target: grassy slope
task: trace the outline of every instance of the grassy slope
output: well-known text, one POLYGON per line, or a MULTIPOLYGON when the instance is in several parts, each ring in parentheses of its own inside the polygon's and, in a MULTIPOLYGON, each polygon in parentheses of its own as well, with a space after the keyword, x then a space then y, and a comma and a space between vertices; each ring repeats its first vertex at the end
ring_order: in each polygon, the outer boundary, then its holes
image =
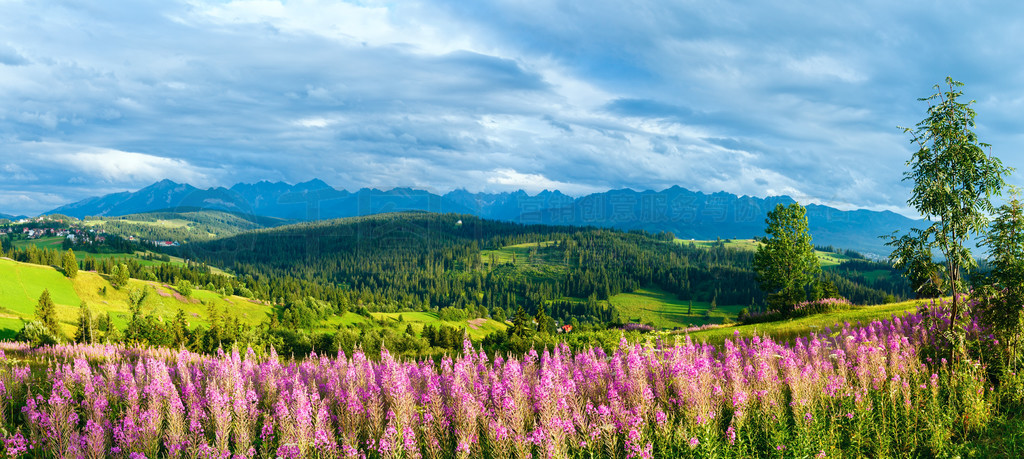
MULTIPOLYGON (((152 266, 163 264, 163 261, 155 260, 145 260, 143 257, 148 254, 157 254, 154 252, 137 252, 133 254, 121 253, 96 253, 80 251, 75 251, 76 257, 79 261, 89 257, 99 260, 110 258, 124 259, 127 258, 135 258, 142 266, 152 266)), ((33 244, 39 248, 62 250, 63 237, 46 237, 35 239, 14 241, 13 246, 16 248, 23 249, 33 244)), ((185 260, 179 257, 172 256, 170 259, 170 264, 184 264, 185 260)), ((231 275, 215 267, 211 267, 211 272, 215 274, 226 275, 231 275)))
MULTIPOLYGON (((473 340, 481 339, 493 331, 503 331, 508 327, 508 323, 502 323, 492 319, 473 319, 465 321, 441 321, 436 312, 404 312, 400 313, 370 313, 375 320, 384 320, 390 328, 398 332, 403 332, 410 323, 417 334, 421 333, 425 325, 433 325, 437 327, 442 325, 465 329, 473 340), (401 315, 401 322, 398 321, 401 315)), ((346 327, 360 324, 373 323, 370 319, 352 312, 349 312, 342 316, 334 316, 330 317, 314 331, 321 332, 330 332, 340 327, 346 327)))
MULTIPOLYGON (((253 325, 263 322, 271 308, 267 305, 237 296, 222 297, 216 293, 196 288, 190 298, 178 299, 172 287, 155 282, 131 279, 128 287, 119 290, 114 288, 106 277, 94 272, 80 271, 75 279, 68 279, 52 267, 22 263, 0 258, 0 339, 11 338, 22 326, 24 321, 34 318, 36 304, 42 291, 48 289, 57 307, 58 317, 66 335, 71 336, 75 330, 79 304, 84 301, 92 308, 94 315, 109 312, 116 326, 123 329, 130 317, 128 305, 128 291, 132 288, 149 288, 151 292, 142 303, 142 311, 171 320, 179 308, 184 311, 191 326, 208 326, 207 313, 210 302, 219 314, 227 309, 229 317, 237 317, 241 322, 253 325)), ((407 312, 403 313, 374 313, 374 318, 390 320, 392 328, 402 332, 409 323, 419 333, 426 324, 444 325, 466 329, 473 339, 480 339, 493 331, 504 330, 507 325, 488 318, 457 322, 441 321, 434 312, 407 312), (397 322, 400 314, 404 322, 397 322)), ((337 327, 369 322, 367 318, 351 313, 329 318, 322 328, 326 331, 337 327)))
POLYGON ((175 297, 173 289, 158 283, 132 279, 127 289, 115 290, 106 278, 94 272, 80 271, 75 279, 67 279, 54 268, 0 259, 0 339, 12 337, 21 328, 23 319, 33 319, 36 304, 43 289, 48 289, 57 307, 58 317, 67 335, 74 333, 79 304, 84 301, 90 306, 95 314, 109 312, 115 324, 123 328, 129 319, 128 292, 130 288, 151 288, 153 292, 142 302, 142 310, 171 320, 179 308, 185 312, 191 326, 209 325, 205 319, 210 302, 220 314, 226 309, 230 317, 238 317, 241 322, 254 325, 263 321, 271 306, 256 303, 240 296, 223 297, 213 292, 196 289, 191 298, 180 300, 175 297))
MULTIPOLYGON (((815 250, 815 252, 822 268, 827 268, 837 266, 842 262, 851 259, 845 255, 834 253, 815 250)), ((724 243, 724 247, 739 250, 755 251, 760 244, 754 240, 750 239, 735 239, 724 243)), ((688 244, 692 242, 698 247, 712 247, 717 241, 706 240, 698 241, 693 241, 680 239, 676 239, 675 242, 681 244, 688 244)))
POLYGON ((536 256, 531 259, 529 256, 531 250, 538 247, 538 243, 533 242, 507 246, 497 250, 481 250, 481 258, 485 264, 490 264, 492 255, 494 256, 496 265, 499 265, 511 262, 514 254, 517 266, 521 265, 534 266, 544 266, 549 265, 564 266, 564 262, 556 257, 554 253, 543 249, 553 245, 556 241, 546 241, 539 243, 541 249, 536 256))
POLYGON ((656 328, 667 328, 697 326, 714 323, 722 323, 727 318, 734 320, 741 309, 746 306, 736 305, 719 305, 715 311, 708 312, 709 317, 703 316, 710 308, 710 302, 694 301, 692 311, 688 315, 689 301, 677 299, 673 294, 652 287, 640 289, 632 293, 624 293, 612 296, 609 301, 619 312, 623 320, 644 323, 653 323, 656 328))
POLYGON ((23 249, 31 245, 34 245, 39 248, 52 249, 61 250, 64 238, 62 237, 52 236, 50 237, 43 237, 35 239, 27 239, 15 240, 12 244, 14 248, 23 249))
POLYGON ((451 327, 461 328, 468 331, 468 333, 473 340, 481 339, 493 331, 504 331, 509 325, 490 319, 474 319, 456 322, 440 320, 437 313, 431 312, 406 312, 404 313, 371 313, 377 319, 386 319, 392 327, 400 331, 404 331, 408 324, 412 324, 415 331, 420 334, 423 327, 429 324, 436 326, 445 325, 451 327), (400 315, 403 321, 399 322, 400 315))
POLYGON ((50 295, 57 307, 60 320, 64 320, 67 312, 71 311, 79 305, 81 300, 71 282, 54 268, 15 262, 8 259, 0 259, 0 338, 10 338, 22 327, 22 318, 33 318, 38 299, 44 289, 49 289, 50 295))
POLYGON ((856 306, 852 309, 810 316, 804 318, 775 322, 718 328, 690 333, 691 338, 700 341, 706 341, 713 344, 718 344, 731 337, 738 332, 740 336, 747 338, 756 335, 770 335, 777 340, 789 340, 795 337, 813 332, 821 332, 828 328, 835 329, 845 323, 867 323, 877 320, 889 319, 893 316, 901 316, 914 311, 921 305, 932 300, 913 300, 904 302, 872 306, 856 306))

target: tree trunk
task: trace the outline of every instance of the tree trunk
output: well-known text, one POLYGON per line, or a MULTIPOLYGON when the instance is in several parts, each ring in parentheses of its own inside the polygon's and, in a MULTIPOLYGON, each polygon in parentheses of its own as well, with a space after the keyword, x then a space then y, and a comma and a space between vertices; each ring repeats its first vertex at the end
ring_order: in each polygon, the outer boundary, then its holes
POLYGON ((961 344, 960 331, 957 326, 957 322, 959 314, 959 291, 960 269, 958 264, 954 261, 948 261, 948 268, 950 271, 949 279, 950 278, 953 296, 952 300, 951 315, 950 331, 952 338, 949 360, 951 367, 955 367, 959 354, 961 344))

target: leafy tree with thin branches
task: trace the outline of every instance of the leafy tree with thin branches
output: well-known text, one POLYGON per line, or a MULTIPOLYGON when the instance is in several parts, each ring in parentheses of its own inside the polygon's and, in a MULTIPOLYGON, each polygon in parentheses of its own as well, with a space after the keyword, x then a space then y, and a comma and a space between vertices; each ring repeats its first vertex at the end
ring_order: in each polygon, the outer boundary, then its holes
MULTIPOLYGON (((976 112, 970 107, 976 101, 962 102, 963 93, 960 89, 964 84, 947 76, 944 85, 935 85, 935 93, 919 100, 928 102, 927 117, 912 128, 903 128, 918 149, 907 163, 910 170, 904 173, 904 180, 914 184, 908 204, 932 224, 903 238, 892 235, 888 244, 894 248, 891 258, 894 264, 915 269, 907 254, 917 256, 937 249, 944 260, 942 289, 953 295, 951 314, 955 321, 960 318, 964 275, 977 266, 967 243, 971 236, 984 234, 988 225, 988 215, 995 211, 990 199, 1000 194, 1010 169, 1003 166, 1000 160, 985 151, 991 146, 980 141, 974 130, 976 112)), ((962 348, 962 328, 953 326, 950 331, 955 347, 962 348)), ((926 275, 920 272, 911 272, 908 276, 920 278, 926 275)))
POLYGON ((999 339, 1007 343, 1011 353, 1017 351, 1021 337, 1021 310, 1024 303, 1024 205, 1020 200, 1018 192, 1014 190, 1013 197, 997 209, 988 233, 981 240, 981 246, 986 247, 992 269, 986 276, 977 276, 979 283, 972 278, 976 292, 981 291, 985 293, 983 312, 987 323, 991 324, 999 339))

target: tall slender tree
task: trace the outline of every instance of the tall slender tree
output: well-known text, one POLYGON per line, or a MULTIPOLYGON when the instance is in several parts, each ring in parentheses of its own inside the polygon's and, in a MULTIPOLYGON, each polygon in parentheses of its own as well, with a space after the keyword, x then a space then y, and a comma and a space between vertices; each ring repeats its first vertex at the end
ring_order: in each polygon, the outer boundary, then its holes
POLYGON ((73 279, 77 276, 78 268, 78 263, 74 252, 69 248, 64 254, 62 260, 62 268, 66 277, 73 279))
POLYGON ((78 326, 74 338, 75 342, 92 344, 95 340, 95 324, 92 315, 93 314, 84 300, 80 305, 78 321, 78 326))
POLYGON ((44 289, 37 302, 35 313, 37 318, 53 335, 58 337, 62 335, 59 329, 59 325, 56 316, 56 311, 55 304, 52 299, 48 289, 44 289))
MULTIPOLYGON (((973 131, 976 113, 971 107, 974 101, 962 102, 963 93, 960 89, 964 84, 947 76, 944 85, 935 85, 935 93, 919 100, 928 102, 927 116, 913 128, 903 128, 918 149, 907 163, 911 170, 904 173, 904 181, 911 181, 914 185, 908 204, 932 224, 906 237, 897 238, 895 234, 888 244, 895 248, 891 257, 896 264, 913 265, 907 263, 906 256, 936 249, 944 257, 945 270, 941 273, 945 281, 942 285, 953 297, 951 309, 954 325, 959 318, 963 275, 977 266, 967 243, 971 236, 983 234, 988 226, 988 215, 995 211, 991 198, 1000 194, 1005 182, 1003 177, 1011 171, 998 159, 985 152, 991 145, 981 142, 973 131)), ((961 347, 963 334, 961 327, 951 326, 955 347, 961 347)), ((921 273, 911 273, 912 277, 922 277, 921 273)))

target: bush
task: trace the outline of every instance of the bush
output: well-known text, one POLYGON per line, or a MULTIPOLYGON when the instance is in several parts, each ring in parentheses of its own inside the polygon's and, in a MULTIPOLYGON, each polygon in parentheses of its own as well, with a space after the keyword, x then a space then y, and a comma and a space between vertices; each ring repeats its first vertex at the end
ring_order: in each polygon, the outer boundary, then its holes
POLYGON ((465 310, 452 307, 444 307, 439 310, 439 316, 440 320, 445 321, 452 321, 454 322, 467 320, 467 314, 465 310))
POLYGON ((637 331, 646 333, 647 332, 652 332, 655 328, 652 326, 647 324, 635 323, 626 323, 621 328, 626 331, 637 331))
POLYGON ((193 292, 193 287, 191 282, 187 280, 183 279, 177 282, 176 287, 179 293, 185 297, 189 297, 193 292))
POLYGON ((55 335, 40 321, 35 320, 25 323, 24 327, 15 335, 15 341, 29 342, 35 347, 56 344, 59 342, 59 338, 55 335))
POLYGON ((823 313, 840 310, 845 310, 851 308, 851 303, 844 298, 824 298, 818 300, 801 302, 796 304, 790 316, 793 317, 802 317, 810 315, 823 313))

